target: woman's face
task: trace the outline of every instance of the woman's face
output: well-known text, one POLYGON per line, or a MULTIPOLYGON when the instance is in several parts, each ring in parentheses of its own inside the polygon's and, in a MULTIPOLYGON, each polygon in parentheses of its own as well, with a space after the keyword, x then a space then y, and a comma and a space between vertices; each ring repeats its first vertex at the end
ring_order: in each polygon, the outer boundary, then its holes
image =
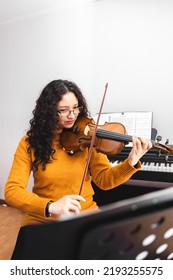
POLYGON ((64 95, 63 95, 61 100, 58 104, 57 106, 57 110, 59 115, 59 120, 58 124, 60 128, 71 128, 74 124, 77 118, 79 113, 78 104, 78 100, 74 94, 73 92, 69 92, 64 95))

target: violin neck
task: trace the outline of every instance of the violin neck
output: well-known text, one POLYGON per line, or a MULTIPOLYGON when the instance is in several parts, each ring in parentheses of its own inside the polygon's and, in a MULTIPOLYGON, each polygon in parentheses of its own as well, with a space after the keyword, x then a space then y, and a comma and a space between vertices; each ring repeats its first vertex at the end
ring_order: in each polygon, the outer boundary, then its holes
POLYGON ((110 131, 103 130, 101 129, 97 129, 96 136, 99 138, 107 139, 116 141, 120 141, 121 143, 121 141, 126 142, 132 142, 132 136, 127 135, 123 134, 110 131))
MULTIPOLYGON (((100 129, 99 128, 96 132, 96 136, 99 138, 107 139, 122 142, 127 143, 132 142, 132 136, 124 134, 114 132, 100 129)), ((173 147, 170 145, 165 145, 159 142, 155 142, 154 140, 150 140, 152 144, 152 147, 159 150, 164 152, 168 154, 173 154, 173 147)))

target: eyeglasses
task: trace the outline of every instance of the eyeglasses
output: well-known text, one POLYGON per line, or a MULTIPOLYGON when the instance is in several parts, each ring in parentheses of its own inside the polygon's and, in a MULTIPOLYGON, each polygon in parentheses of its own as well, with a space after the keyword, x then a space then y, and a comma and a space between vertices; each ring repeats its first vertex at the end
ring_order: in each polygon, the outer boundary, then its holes
POLYGON ((83 107, 84 106, 79 106, 81 107, 76 107, 71 110, 69 109, 65 109, 67 108, 57 110, 58 113, 62 116, 69 116, 73 111, 73 114, 78 114, 82 111, 83 107))

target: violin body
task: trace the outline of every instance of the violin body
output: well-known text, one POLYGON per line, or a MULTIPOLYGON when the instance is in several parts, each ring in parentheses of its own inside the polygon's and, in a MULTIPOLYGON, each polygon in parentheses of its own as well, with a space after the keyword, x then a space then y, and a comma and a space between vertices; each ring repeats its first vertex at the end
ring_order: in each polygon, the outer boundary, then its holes
MULTIPOLYGON (((94 145, 95 149, 99 152, 105 153, 107 155, 114 155, 120 152, 128 142, 121 140, 123 141, 117 141, 116 137, 115 137, 110 133, 112 132, 117 134, 117 132, 122 135, 126 134, 126 130, 124 126, 120 123, 116 122, 106 122, 102 125, 98 125, 98 127, 96 132, 96 136, 94 145)), ((89 134, 93 134, 92 130, 96 128, 92 127, 89 124, 90 128, 89 134)))
MULTIPOLYGON (((78 151, 83 151, 85 148, 90 146, 92 136, 94 132, 95 128, 95 121, 91 118, 83 117, 79 117, 71 129, 64 129, 60 139, 61 144, 64 150, 68 153, 72 154, 78 151)), ((122 139, 117 141, 115 137, 109 134, 109 132, 118 133, 122 135, 126 134, 125 126, 120 123, 113 122, 111 123, 105 122, 105 125, 98 125, 96 133, 95 141, 93 147, 99 152, 101 152, 107 155, 111 155, 119 153, 123 149, 125 145, 129 141, 122 141, 122 139)))
MULTIPOLYGON (((126 134, 126 130, 123 124, 116 122, 106 122, 102 125, 98 125, 96 131, 96 136, 94 140, 94 144, 93 147, 99 152, 101 152, 107 155, 114 155, 118 153, 123 149, 125 145, 132 141, 132 136, 126 134)), ((60 139, 61 144, 63 148, 67 153, 72 154, 78 151, 83 151, 85 148, 90 147, 92 137, 95 131, 95 121, 91 118, 83 117, 79 117, 71 129, 64 129, 60 139)), ((151 140, 153 147, 168 154, 173 154, 173 148, 171 145, 167 145, 151 140)))

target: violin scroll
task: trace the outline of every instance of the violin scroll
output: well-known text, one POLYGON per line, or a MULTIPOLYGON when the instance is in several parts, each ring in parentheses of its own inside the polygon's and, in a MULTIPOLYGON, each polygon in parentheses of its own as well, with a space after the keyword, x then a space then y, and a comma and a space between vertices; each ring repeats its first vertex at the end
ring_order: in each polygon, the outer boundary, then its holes
POLYGON ((163 144, 158 141, 156 142, 152 140, 151 140, 153 147, 153 148, 158 149, 158 150, 163 152, 167 154, 173 154, 173 146, 171 145, 163 144))

